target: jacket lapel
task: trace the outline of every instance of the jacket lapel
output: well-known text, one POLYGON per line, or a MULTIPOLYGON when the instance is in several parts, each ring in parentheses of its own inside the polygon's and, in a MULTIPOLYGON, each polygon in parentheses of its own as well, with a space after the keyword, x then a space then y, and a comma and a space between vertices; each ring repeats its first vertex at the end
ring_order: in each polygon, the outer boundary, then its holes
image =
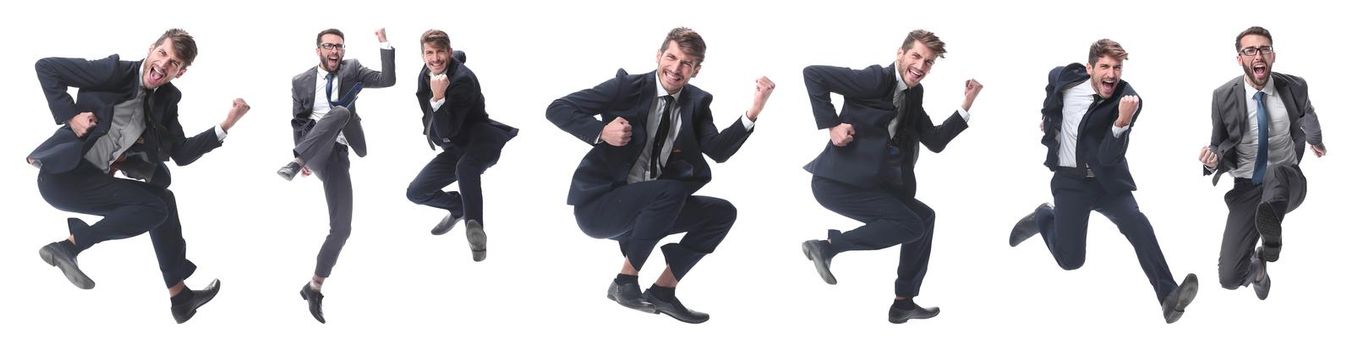
POLYGON ((1288 84, 1283 79, 1279 79, 1277 75, 1274 75, 1275 83, 1275 88, 1278 92, 1286 110, 1289 123, 1289 133, 1294 136, 1299 129, 1301 125, 1298 120, 1302 115, 1302 108, 1298 106, 1294 98, 1293 93, 1288 84))

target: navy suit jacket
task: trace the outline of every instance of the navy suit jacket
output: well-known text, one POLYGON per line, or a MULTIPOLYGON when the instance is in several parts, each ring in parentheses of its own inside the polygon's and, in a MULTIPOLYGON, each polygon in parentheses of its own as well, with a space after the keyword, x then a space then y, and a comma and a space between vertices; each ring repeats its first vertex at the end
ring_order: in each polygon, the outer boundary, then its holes
MULTIPOLYGON (((1077 168, 1089 168, 1107 193, 1117 193, 1136 190, 1135 183, 1130 173, 1125 155, 1133 125, 1142 111, 1144 104, 1139 104, 1126 131, 1116 138, 1112 135, 1112 127, 1119 114, 1118 104, 1123 96, 1138 95, 1127 81, 1120 80, 1118 87, 1110 97, 1094 104, 1081 121, 1078 132, 1076 154, 1077 168)), ((1044 135, 1041 142, 1049 148, 1044 165, 1055 172, 1059 167, 1059 136, 1062 131, 1063 94, 1065 90, 1089 79, 1089 75, 1084 65, 1077 63, 1056 67, 1050 71, 1042 113, 1044 135)))
MULTIPOLYGON (((38 162, 42 171, 49 173, 64 173, 76 168, 97 139, 107 135, 112 124, 111 119, 116 105, 135 98, 141 87, 141 61, 120 61, 117 54, 102 59, 92 60, 73 58, 45 58, 38 61, 35 66, 38 78, 55 122, 61 125, 80 112, 93 112, 98 122, 84 138, 77 137, 69 125, 64 125, 31 153, 28 157, 38 162), (67 91, 69 87, 78 87, 77 98, 73 99, 67 91)), ((148 123, 140 141, 128 149, 124 155, 145 154, 145 158, 131 157, 117 165, 125 169, 143 169, 134 176, 165 187, 170 183, 169 172, 163 162, 171 159, 181 166, 189 164, 222 144, 212 128, 192 137, 186 137, 178 120, 177 104, 181 98, 181 92, 170 82, 156 89, 151 98, 148 123)))
POLYGON ((834 127, 841 123, 851 123, 856 133, 853 141, 842 148, 828 142, 824 150, 803 168, 812 174, 859 187, 872 188, 880 186, 891 177, 901 176, 901 181, 907 185, 903 190, 909 196, 914 196, 916 187, 914 168, 922 143, 933 152, 941 152, 951 140, 968 127, 967 122, 956 111, 940 125, 934 125, 922 105, 924 89, 920 84, 906 90, 906 114, 898 126, 898 132, 902 134, 901 146, 896 150, 899 154, 891 155, 888 125, 897 115, 897 109, 893 104, 893 92, 898 84, 895 64, 887 67, 874 65, 861 70, 828 66, 808 66, 802 71, 817 127, 823 129, 834 127), (831 101, 830 93, 842 94, 844 103, 839 115, 831 101), (900 169, 893 169, 888 166, 888 157, 901 157, 900 169))
POLYGON ((485 110, 485 100, 478 80, 475 74, 463 64, 463 52, 457 51, 450 61, 445 73, 451 83, 444 92, 444 104, 436 111, 432 111, 430 101, 432 94, 430 85, 429 70, 426 66, 422 68, 417 79, 418 85, 415 94, 423 114, 421 121, 430 146, 454 147, 463 148, 472 142, 497 145, 499 148, 518 133, 517 129, 490 119, 485 110))
MULTIPOLYGON (((591 88, 573 93, 552 102, 546 110, 546 118, 563 130, 592 146, 575 171, 567 201, 570 206, 584 204, 616 188, 626 185, 629 172, 648 141, 647 122, 656 98, 656 71, 633 75, 627 74, 623 69, 618 71, 616 77, 591 88), (616 147, 598 139, 605 125, 618 117, 624 117, 632 127, 632 139, 624 146, 616 147)), ((676 103, 680 108, 681 127, 660 178, 678 180, 687 184, 688 193, 693 193, 711 181, 711 171, 701 153, 720 163, 730 158, 741 146, 752 131, 745 128, 740 120, 721 131, 715 127, 710 109, 712 95, 692 85, 686 85, 676 103)))

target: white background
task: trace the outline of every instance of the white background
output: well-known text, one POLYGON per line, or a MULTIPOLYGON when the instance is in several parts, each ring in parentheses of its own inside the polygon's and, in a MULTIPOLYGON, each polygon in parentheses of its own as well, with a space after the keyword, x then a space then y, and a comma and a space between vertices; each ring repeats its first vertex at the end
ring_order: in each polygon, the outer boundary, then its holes
MULTIPOLYGON (((1350 188, 1338 177, 1349 173, 1346 108, 1349 48, 1338 31, 1345 18, 1331 6, 1302 1, 1274 2, 871 2, 833 1, 799 5, 775 2, 424 2, 302 3, 55 2, 11 6, 0 17, 9 47, 0 55, 5 109, 0 151, 5 226, 0 234, 0 348, 56 347, 235 348, 257 345, 273 348, 583 347, 594 348, 793 347, 895 348, 902 346, 957 348, 1313 347, 1347 342, 1349 228, 1341 225, 1350 188), (614 242, 590 239, 579 231, 565 199, 571 173, 588 146, 547 122, 543 114, 551 100, 611 78, 616 68, 648 72, 666 31, 686 25, 703 34, 710 48, 701 74, 691 82, 715 94, 715 123, 726 127, 750 103, 755 78, 765 74, 779 84, 748 142, 730 162, 714 166, 715 180, 700 192, 736 203, 741 216, 724 243, 683 281, 678 294, 688 306, 714 315, 707 324, 690 325, 625 309, 604 298, 604 290, 622 262, 614 242), (190 134, 220 122, 234 97, 244 97, 253 107, 220 148, 191 166, 172 169, 189 256, 201 267, 188 284, 198 289, 214 278, 223 279, 222 293, 187 324, 175 325, 147 236, 100 244, 80 255, 81 268, 99 283, 94 290, 78 290, 36 256, 39 246, 65 237, 64 213, 45 204, 34 185, 37 172, 21 160, 55 128, 31 67, 41 56, 100 58, 114 52, 135 61, 164 29, 183 26, 197 38, 201 55, 176 85, 184 92, 180 121, 190 134), (835 260, 836 286, 825 286, 799 251, 799 242, 858 224, 824 209, 811 197, 809 174, 800 169, 827 143, 826 132, 816 130, 802 83, 801 68, 814 63, 860 68, 890 62, 908 30, 935 30, 950 50, 923 82, 929 91, 925 105, 938 122, 960 103, 963 79, 976 78, 987 86, 974 105, 971 127, 940 154, 924 154, 918 167, 919 197, 938 212, 931 266, 918 303, 943 307, 940 317, 897 325, 887 323, 898 249, 845 254, 835 260), (1123 73, 1145 100, 1129 154, 1138 186, 1137 199, 1153 225, 1176 279, 1194 271, 1202 284, 1196 300, 1179 322, 1167 326, 1127 241, 1099 214, 1090 219, 1087 264, 1078 271, 1061 271, 1041 244, 1005 245, 1012 224, 1050 196, 1037 125, 1048 68, 1086 59, 1088 44, 1104 36, 1119 41, 1131 53, 1123 73), (1237 32, 1261 24, 1275 33, 1276 71, 1307 78, 1331 155, 1302 164, 1311 185, 1307 201, 1287 219, 1284 258, 1269 268, 1275 282, 1269 301, 1257 301, 1251 289, 1223 290, 1217 282, 1217 261, 1230 178, 1216 188, 1201 173, 1196 152, 1208 142, 1211 90, 1241 73, 1232 46, 1237 32), (327 326, 314 322, 296 292, 313 272, 314 256, 328 228, 319 180, 281 181, 273 172, 290 158, 290 77, 315 66, 314 34, 332 26, 347 32, 348 57, 379 67, 374 29, 384 26, 396 50, 398 85, 365 91, 360 104, 371 152, 352 164, 356 201, 354 232, 325 290, 327 326), (443 213, 406 201, 405 186, 434 154, 423 141, 413 79, 422 64, 416 37, 429 27, 446 30, 481 80, 491 117, 523 130, 483 178, 490 259, 473 264, 460 227, 444 237, 426 233, 443 213)), ((640 279, 645 287, 655 278, 663 259, 656 253, 640 279)))

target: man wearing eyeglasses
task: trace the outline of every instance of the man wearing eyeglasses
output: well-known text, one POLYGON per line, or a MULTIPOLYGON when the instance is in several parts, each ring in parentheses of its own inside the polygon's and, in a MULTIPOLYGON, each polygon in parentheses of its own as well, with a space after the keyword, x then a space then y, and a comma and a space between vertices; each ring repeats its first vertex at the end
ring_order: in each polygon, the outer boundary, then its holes
POLYGON ((1310 101, 1306 81, 1300 77, 1273 72, 1272 67, 1276 57, 1270 32, 1256 25, 1241 32, 1236 39, 1237 60, 1244 74, 1214 90, 1212 104, 1212 129, 1210 145, 1202 148, 1199 159, 1204 164, 1203 175, 1212 175, 1214 187, 1223 173, 1229 173, 1234 180, 1233 188, 1223 196, 1229 210, 1223 234, 1219 263, 1219 281, 1224 288, 1233 289, 1250 285, 1260 300, 1268 298, 1271 283, 1266 264, 1277 260, 1282 246, 1282 222, 1285 215, 1298 207, 1304 199, 1307 188, 1306 179, 1299 166, 1307 143, 1318 158, 1326 154, 1319 121, 1310 101))
POLYGON ((77 255, 103 241, 129 238, 148 231, 171 302, 171 313, 178 324, 189 320, 201 306, 213 299, 219 290, 219 281, 214 280, 203 290, 189 290, 183 282, 196 271, 196 265, 188 260, 174 193, 167 188, 171 182, 169 168, 163 163, 171 159, 180 166, 188 165, 221 145, 229 130, 251 108, 241 99, 236 98, 223 123, 188 138, 179 122, 178 103, 183 95, 170 81, 184 75, 198 53, 195 39, 182 29, 170 29, 153 43, 143 61, 120 61, 118 54, 97 60, 70 58, 43 58, 36 63, 37 76, 56 122, 65 125, 28 156, 29 163, 39 168, 38 187, 44 199, 54 207, 66 211, 103 216, 92 226, 77 218, 68 219, 68 238, 44 246, 39 252, 43 261, 60 269, 70 282, 83 289, 92 289, 96 283, 80 270, 76 260, 77 255), (67 90, 72 87, 78 89, 77 98, 73 100, 67 90), (113 177, 120 170, 126 178, 113 177))
POLYGON ((351 232, 353 198, 347 150, 349 146, 359 158, 367 155, 364 134, 355 106, 356 95, 363 87, 380 88, 392 86, 396 82, 394 58, 394 50, 387 41, 384 27, 374 33, 381 45, 381 70, 377 71, 364 67, 356 60, 344 60, 345 42, 343 33, 337 29, 325 29, 316 36, 316 53, 319 59, 318 67, 308 69, 293 78, 293 115, 292 123, 294 140, 293 159, 276 172, 283 178, 289 181, 299 173, 309 175, 312 171, 322 181, 330 218, 330 231, 319 251, 313 277, 300 291, 301 297, 308 302, 309 310, 317 321, 326 323, 322 310, 322 284, 330 274, 343 247, 351 232))

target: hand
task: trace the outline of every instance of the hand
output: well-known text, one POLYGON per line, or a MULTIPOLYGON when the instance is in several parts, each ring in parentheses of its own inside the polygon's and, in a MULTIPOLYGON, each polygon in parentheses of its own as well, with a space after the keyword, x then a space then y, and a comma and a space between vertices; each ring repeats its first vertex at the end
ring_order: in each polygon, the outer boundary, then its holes
POLYGON ((1205 146, 1201 150, 1200 154, 1199 159, 1207 168, 1212 169, 1217 169, 1218 158, 1216 154, 1212 151, 1210 147, 1205 146))
POLYGON ((444 99, 446 91, 450 84, 449 78, 444 74, 439 74, 430 78, 430 82, 432 94, 432 99, 436 101, 444 99))
POLYGON ((841 123, 830 129, 830 136, 832 144, 838 147, 843 147, 853 142, 853 138, 855 131, 852 125, 847 123, 841 123))
POLYGON ((1324 145, 1316 145, 1312 144, 1310 146, 1314 154, 1319 158, 1324 156, 1326 152, 1326 149, 1324 145))
POLYGON ((238 120, 242 118, 251 108, 242 98, 236 98, 233 102, 232 106, 225 120, 220 125, 222 129, 228 132, 238 120))
POLYGON ((1132 95, 1121 97, 1119 104, 1119 116, 1113 125, 1120 128, 1127 127, 1130 123, 1139 106, 1140 102, 1138 96, 1132 95))
POLYGON ((631 139, 631 127, 627 120, 622 117, 617 117, 604 127, 601 136, 602 141, 613 146, 623 146, 629 143, 631 139))
POLYGON ((301 174, 303 177, 307 177, 311 175, 312 173, 308 166, 303 166, 301 169, 301 174))
POLYGON ((385 28, 382 27, 375 32, 375 34, 380 44, 381 43, 386 43, 387 41, 386 35, 385 28))
POLYGON ((1039 127, 1040 132, 1046 132, 1045 129, 1046 118, 1040 118, 1039 127))
POLYGON ((964 94, 964 101, 962 105, 964 111, 969 111, 973 102, 984 86, 974 79, 966 80, 964 94))
POLYGON ((772 93, 776 87, 774 83, 766 77, 763 76, 756 80, 756 90, 754 94, 754 100, 751 108, 746 111, 745 114, 748 119, 754 122, 772 93))
POLYGON ((67 123, 72 129, 77 137, 83 137, 88 134, 89 130, 97 125, 97 119, 92 112, 81 112, 70 119, 67 123))

